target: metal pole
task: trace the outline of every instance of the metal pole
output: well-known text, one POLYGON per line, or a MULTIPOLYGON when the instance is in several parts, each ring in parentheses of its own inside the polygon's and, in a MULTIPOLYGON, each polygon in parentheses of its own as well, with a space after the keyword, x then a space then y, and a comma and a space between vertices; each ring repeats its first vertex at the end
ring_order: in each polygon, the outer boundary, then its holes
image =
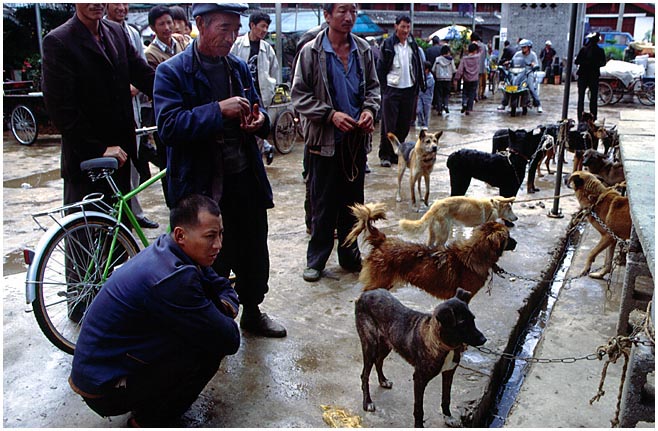
POLYGON ((282 59, 282 37, 281 8, 281 3, 277 2, 275 5, 276 23, 275 29, 276 33, 275 49, 277 61, 280 66, 277 71, 276 81, 279 83, 282 81, 282 68, 283 64, 282 59))
POLYGON ((621 32, 622 30, 625 8, 625 3, 620 3, 620 7, 619 12, 616 29, 617 32, 621 32))
POLYGON ((414 15, 414 4, 412 1, 410 4, 410 12, 411 26, 410 33, 413 38, 414 36, 414 24, 415 20, 414 15))
MULTIPOLYGON (((578 4, 571 4, 571 16, 568 51, 566 66, 566 75, 562 111, 562 121, 568 119, 568 112, 570 89, 575 41, 575 32, 578 14, 578 4)), ((563 217, 559 210, 559 197, 561 189, 562 175, 562 169, 564 161, 565 143, 562 139, 559 146, 558 164, 556 171, 556 177, 553 207, 548 217, 559 218, 563 217)))
POLYGON ((35 10, 36 26, 39 49, 41 59, 43 59, 43 51, 42 28, 42 24, 41 19, 40 8, 39 3, 35 3, 35 10))
POLYGON ((473 7, 472 24, 472 33, 475 33, 476 19, 476 17, 477 3, 473 3, 473 7))

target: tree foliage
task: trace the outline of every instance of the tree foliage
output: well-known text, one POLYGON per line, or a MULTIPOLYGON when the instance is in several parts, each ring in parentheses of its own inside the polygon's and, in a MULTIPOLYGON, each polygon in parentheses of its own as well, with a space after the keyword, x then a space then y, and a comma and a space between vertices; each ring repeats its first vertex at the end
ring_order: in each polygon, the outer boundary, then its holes
MULTIPOLYGON (((14 69, 40 69, 40 59, 35 8, 34 5, 17 7, 14 11, 13 17, 3 17, 3 61, 5 72, 14 69)), ((49 4, 41 6, 42 35, 46 34, 69 19, 74 14, 74 4, 49 4)))

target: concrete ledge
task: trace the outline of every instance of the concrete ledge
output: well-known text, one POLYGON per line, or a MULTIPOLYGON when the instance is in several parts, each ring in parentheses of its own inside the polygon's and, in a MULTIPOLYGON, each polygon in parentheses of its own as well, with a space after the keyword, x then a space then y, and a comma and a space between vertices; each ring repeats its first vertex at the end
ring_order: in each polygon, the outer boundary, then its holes
POLYGON ((632 220, 646 257, 650 271, 655 279, 655 111, 639 110, 624 111, 619 112, 620 121, 619 126, 621 155, 625 172, 632 220))

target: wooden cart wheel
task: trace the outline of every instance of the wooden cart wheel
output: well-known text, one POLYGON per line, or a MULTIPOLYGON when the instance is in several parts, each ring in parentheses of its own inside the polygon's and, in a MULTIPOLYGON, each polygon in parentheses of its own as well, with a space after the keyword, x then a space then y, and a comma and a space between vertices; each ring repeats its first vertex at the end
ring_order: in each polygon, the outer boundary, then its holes
POLYGON ((38 136, 38 130, 36 118, 33 112, 26 105, 17 105, 13 110, 11 116, 11 127, 12 133, 17 141, 21 144, 26 145, 30 145, 34 143, 38 136))

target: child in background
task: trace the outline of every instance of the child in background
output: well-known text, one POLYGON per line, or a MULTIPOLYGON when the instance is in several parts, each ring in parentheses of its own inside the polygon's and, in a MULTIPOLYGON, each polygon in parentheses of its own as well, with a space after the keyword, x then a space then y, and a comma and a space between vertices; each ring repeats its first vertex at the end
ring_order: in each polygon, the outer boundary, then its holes
POLYGON ((417 127, 423 129, 427 130, 429 125, 429 119, 431 112, 431 107, 434 91, 434 87, 435 83, 434 78, 431 72, 431 64, 426 61, 423 63, 426 83, 426 90, 419 92, 417 103, 417 127))
POLYGON ((449 113, 448 105, 452 79, 456 69, 454 61, 451 54, 448 44, 441 47, 440 55, 436 59, 432 69, 433 74, 436 78, 436 85, 438 90, 439 100, 437 104, 439 108, 437 113, 442 114, 442 112, 449 113))
POLYGON ((477 91, 478 85, 480 65, 480 55, 478 52, 478 46, 475 42, 468 45, 468 55, 461 58, 459 66, 455 75, 455 80, 458 81, 463 78, 462 95, 462 107, 461 112, 469 115, 472 110, 477 91))

